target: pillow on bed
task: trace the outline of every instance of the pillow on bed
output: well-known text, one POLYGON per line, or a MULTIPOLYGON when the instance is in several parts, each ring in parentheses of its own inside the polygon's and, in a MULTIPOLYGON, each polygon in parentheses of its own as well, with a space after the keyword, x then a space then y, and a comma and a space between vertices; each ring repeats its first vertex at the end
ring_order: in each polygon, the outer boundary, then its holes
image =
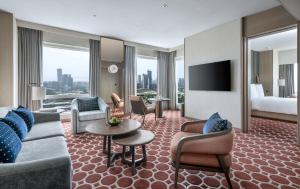
POLYGON ((264 92, 262 84, 258 84, 256 85, 257 97, 264 97, 264 95, 265 97, 264 92))
POLYGON ((251 99, 257 98, 258 97, 256 84, 251 84, 250 87, 250 91, 251 99))

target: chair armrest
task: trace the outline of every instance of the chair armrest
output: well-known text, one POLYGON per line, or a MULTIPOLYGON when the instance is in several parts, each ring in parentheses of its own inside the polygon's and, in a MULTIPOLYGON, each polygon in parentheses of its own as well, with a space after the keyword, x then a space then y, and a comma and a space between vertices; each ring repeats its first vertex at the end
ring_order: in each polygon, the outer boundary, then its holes
POLYGON ((33 112, 34 117, 35 121, 35 123, 41 123, 55 121, 60 121, 60 114, 58 113, 53 113, 37 112, 33 112))
POLYGON ((216 132, 203 135, 203 134, 196 135, 185 137, 184 137, 178 142, 178 146, 176 152, 176 162, 179 162, 181 153, 186 152, 196 153, 203 154, 209 154, 222 155, 227 154, 232 151, 233 142, 234 130, 231 128, 225 131, 217 132, 216 132))
POLYGON ((181 131, 186 132, 196 133, 200 133, 201 134, 204 126, 204 122, 205 124, 206 120, 198 120, 196 121, 190 121, 186 122, 181 125, 181 131))
POLYGON ((56 158, 39 160, 37 161, 33 161, 16 163, 0 164, 0 186, 4 188, 21 188, 19 189, 28 188, 47 188, 55 183, 60 183, 56 187, 63 188, 71 188, 72 168, 71 161, 69 157, 58 157, 56 158))

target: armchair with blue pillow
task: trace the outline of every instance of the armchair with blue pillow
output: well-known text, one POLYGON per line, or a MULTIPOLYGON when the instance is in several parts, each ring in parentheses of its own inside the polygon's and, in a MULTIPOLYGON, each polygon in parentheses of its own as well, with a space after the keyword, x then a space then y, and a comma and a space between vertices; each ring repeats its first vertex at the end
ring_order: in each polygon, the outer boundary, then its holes
POLYGON ((99 97, 86 97, 84 98, 78 98, 73 100, 71 104, 71 107, 72 119, 71 119, 73 131, 74 134, 81 133, 86 131, 85 129, 87 125, 91 123, 101 119, 105 119, 108 120, 110 116, 110 109, 108 105, 99 97))
POLYGON ((181 132, 176 133, 173 138, 171 144, 171 150, 172 164, 175 169, 175 187, 177 184, 179 169, 193 169, 197 170, 219 172, 224 173, 227 181, 230 188, 232 187, 229 175, 230 171, 231 161, 231 154, 233 143, 234 131, 230 122, 222 118, 218 113, 214 113, 208 120, 194 121, 184 123, 181 127, 181 132))

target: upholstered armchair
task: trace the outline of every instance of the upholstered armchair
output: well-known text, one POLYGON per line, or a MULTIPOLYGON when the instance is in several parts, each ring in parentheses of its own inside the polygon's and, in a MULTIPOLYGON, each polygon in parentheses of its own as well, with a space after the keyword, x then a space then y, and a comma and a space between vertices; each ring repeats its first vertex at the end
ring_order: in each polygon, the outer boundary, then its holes
POLYGON ((122 99, 115 93, 113 93, 112 92, 111 97, 113 104, 114 111, 116 108, 123 108, 124 107, 124 103, 122 99))
POLYGON ((131 118, 132 113, 140 115, 144 116, 143 117, 143 125, 144 123, 145 117, 147 114, 154 113, 155 115, 155 119, 156 121, 155 105, 151 104, 150 105, 146 105, 142 98, 139 96, 130 96, 131 107, 130 118, 131 118))
POLYGON ((71 122, 74 134, 81 133, 86 131, 85 129, 87 125, 91 123, 100 119, 104 119, 108 120, 110 116, 110 109, 108 105, 99 97, 98 98, 98 104, 99 108, 98 110, 86 111, 80 111, 78 107, 78 99, 74 99, 71 104, 71 111, 72 117, 71 122))
MULTIPOLYGON (((224 173, 230 189, 232 186, 229 175, 230 173, 230 167, 232 162, 231 157, 231 153, 233 144, 234 130, 230 127, 224 131, 208 133, 209 134, 202 134, 203 128, 206 121, 193 121, 184 123, 181 127, 181 132, 176 133, 173 138, 171 144, 171 148, 172 164, 175 169, 175 187, 177 187, 178 173, 179 169, 190 169, 206 171, 219 172, 224 173)), ((230 121, 227 123, 231 125, 230 121)))

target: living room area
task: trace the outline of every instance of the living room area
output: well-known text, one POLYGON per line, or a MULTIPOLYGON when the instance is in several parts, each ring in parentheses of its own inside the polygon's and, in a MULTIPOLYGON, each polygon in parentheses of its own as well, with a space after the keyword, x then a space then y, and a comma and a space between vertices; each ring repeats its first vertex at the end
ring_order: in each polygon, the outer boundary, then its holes
MULTIPOLYGON (((110 188, 162 189, 181 188, 244 188, 248 189, 263 188, 295 189, 300 187, 300 136, 299 117, 293 122, 261 117, 251 117, 249 74, 248 40, 256 37, 297 28, 297 53, 299 62, 299 13, 292 8, 300 5, 274 0, 231 0, 227 2, 213 0, 209 2, 189 0, 185 2, 169 0, 165 1, 135 0, 131 2, 111 1, 38 1, 30 0, 22 5, 20 0, 0 1, 0 188, 8 189, 69 188, 79 189, 110 188)), ((294 70, 295 76, 299 78, 298 70, 294 70)))

